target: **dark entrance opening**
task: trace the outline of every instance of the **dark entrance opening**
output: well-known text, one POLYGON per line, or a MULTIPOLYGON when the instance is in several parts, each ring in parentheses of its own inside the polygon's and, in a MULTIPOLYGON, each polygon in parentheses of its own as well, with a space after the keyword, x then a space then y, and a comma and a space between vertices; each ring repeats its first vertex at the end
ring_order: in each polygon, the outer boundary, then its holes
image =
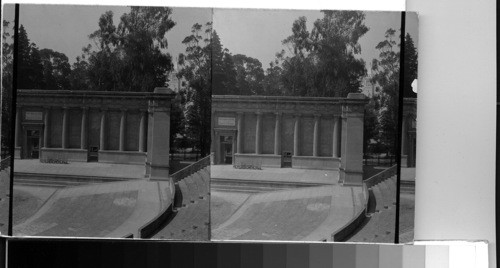
POLYGON ((282 167, 292 167, 292 153, 288 151, 284 151, 282 154, 282 167))
POLYGON ((233 162, 233 136, 220 136, 220 141, 221 149, 220 147, 221 157, 221 164, 232 164, 233 162))
POLYGON ((26 153, 25 157, 28 159, 39 159, 40 147, 40 131, 38 130, 27 130, 26 135, 27 140, 26 141, 26 153))
POLYGON ((98 162, 98 146, 89 146, 88 155, 88 162, 98 162))

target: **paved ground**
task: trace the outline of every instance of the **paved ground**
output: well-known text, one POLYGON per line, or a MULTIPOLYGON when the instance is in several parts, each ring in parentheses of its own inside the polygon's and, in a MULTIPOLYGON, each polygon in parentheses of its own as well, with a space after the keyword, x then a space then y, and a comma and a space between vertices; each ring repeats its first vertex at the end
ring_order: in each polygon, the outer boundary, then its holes
POLYGON ((117 177, 131 179, 135 179, 144 178, 145 173, 145 169, 144 165, 135 165, 113 164, 102 163, 84 162, 72 162, 68 164, 54 164, 42 163, 37 159, 32 160, 30 159, 16 159, 14 165, 15 172, 30 173, 52 174, 57 175, 72 175, 112 177, 117 177))
POLYGON ((211 208, 211 227, 214 229, 218 228, 221 224, 228 220, 231 216, 250 196, 250 194, 244 193, 220 192, 216 191, 212 191, 211 194, 210 204, 211 208))
POLYGON ((216 202, 212 203, 212 215, 218 215, 213 205, 218 205, 232 214, 222 223, 212 229, 212 239, 219 240, 292 240, 317 241, 328 237, 335 231, 347 224, 359 211, 363 209, 365 197, 363 195, 361 187, 344 187, 336 185, 311 187, 255 194, 251 195, 246 199, 242 196, 225 197, 226 200, 232 199, 237 201, 230 204, 229 208, 223 206, 218 199, 227 194, 214 192, 216 202))
POLYGON ((332 170, 316 170, 304 169, 282 168, 262 168, 262 170, 244 169, 236 169, 230 165, 213 165, 211 168, 211 178, 225 179, 246 180, 271 181, 294 182, 304 182, 330 184, 338 184, 339 172, 332 170))
MULTIPOLYGON (((400 232, 399 237, 400 243, 406 243, 414 241, 414 229, 415 207, 415 191, 411 192, 401 192, 400 199, 400 219, 399 224, 400 232)), ((401 168, 401 181, 415 181, 416 175, 415 168, 401 168)))
MULTIPOLYGON (((170 190, 168 184, 164 182, 136 181, 127 181, 63 188, 56 191, 46 200, 36 213, 25 221, 14 226, 14 234, 25 236, 57 236, 80 237, 122 237, 130 233, 137 237, 139 228, 158 214, 165 205, 170 202, 169 194, 170 190)), ((35 196, 36 192, 32 189, 31 193, 35 196)), ((46 194, 38 192, 39 197, 46 194)))

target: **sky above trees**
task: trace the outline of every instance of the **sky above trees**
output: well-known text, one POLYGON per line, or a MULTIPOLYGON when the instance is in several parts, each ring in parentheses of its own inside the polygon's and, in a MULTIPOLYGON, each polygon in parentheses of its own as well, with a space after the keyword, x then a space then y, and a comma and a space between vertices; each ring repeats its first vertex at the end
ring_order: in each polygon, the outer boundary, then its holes
MULTIPOLYGON (((308 30, 312 29, 313 22, 322 16, 321 11, 291 10, 214 9, 214 28, 220 36, 222 44, 234 54, 242 54, 258 59, 266 69, 274 59, 276 53, 285 48, 280 42, 292 33, 291 28, 292 23, 300 16, 306 16, 308 30)), ((95 31, 100 15, 109 10, 113 11, 116 25, 121 15, 129 11, 130 7, 118 6, 79 6, 37 5, 21 5, 20 12, 20 23, 24 25, 31 41, 37 44, 40 49, 47 48, 66 54, 71 64, 81 53, 81 49, 89 43, 88 35, 95 31)), ((374 58, 378 57, 378 52, 375 47, 384 35, 385 31, 390 28, 400 29, 400 12, 366 12, 365 24, 371 29, 359 40, 362 49, 361 56, 368 64, 374 58)), ((179 53, 184 52, 185 47, 181 42, 194 23, 204 23, 212 19, 212 10, 208 8, 173 8, 172 19, 177 24, 166 34, 169 43, 168 51, 175 59, 179 53)), ((416 45, 418 44, 417 27, 417 17, 410 14, 407 18, 407 31, 412 37, 416 45)), ((12 21, 14 12, 13 5, 4 5, 4 19, 12 21)))

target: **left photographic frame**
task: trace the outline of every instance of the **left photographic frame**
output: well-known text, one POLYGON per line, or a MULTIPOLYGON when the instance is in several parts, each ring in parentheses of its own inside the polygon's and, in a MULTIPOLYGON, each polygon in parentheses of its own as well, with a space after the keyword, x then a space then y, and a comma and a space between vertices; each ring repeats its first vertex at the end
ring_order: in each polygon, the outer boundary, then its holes
POLYGON ((13 193, 2 192, 1 228, 6 228, 8 197, 12 198, 12 236, 61 237, 140 238, 188 240, 210 240, 209 196, 210 160, 208 156, 210 140, 204 140, 211 128, 200 123, 199 117, 210 113, 203 110, 201 98, 210 96, 210 44, 212 9, 206 8, 45 5, 19 5, 17 52, 14 56, 14 5, 4 5, 3 13, 2 104, 2 189, 8 189, 10 172, 14 174, 13 193), (17 88, 12 84, 13 58, 17 59, 17 88), (13 145, 13 155, 3 151, 13 145), (15 159, 12 168, 7 163, 7 159, 15 159), (15 94, 15 101, 9 100, 15 94))

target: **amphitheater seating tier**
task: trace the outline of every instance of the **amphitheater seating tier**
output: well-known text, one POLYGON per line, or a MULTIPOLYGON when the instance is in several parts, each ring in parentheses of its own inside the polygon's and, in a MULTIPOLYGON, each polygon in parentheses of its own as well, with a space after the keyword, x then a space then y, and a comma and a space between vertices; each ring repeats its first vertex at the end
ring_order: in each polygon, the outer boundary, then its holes
POLYGON ((397 187, 396 180, 397 180, 396 176, 393 176, 371 187, 370 191, 372 191, 375 198, 376 206, 375 211, 369 215, 361 227, 352 237, 347 240, 350 242, 365 242, 386 243, 390 243, 394 242, 395 216, 396 189, 397 187))
POLYGON ((187 240, 207 240, 209 237, 209 183, 209 167, 206 167, 196 172, 177 182, 182 196, 182 202, 183 206, 174 209, 173 216, 166 226, 153 236, 153 238, 164 239, 187 240))

